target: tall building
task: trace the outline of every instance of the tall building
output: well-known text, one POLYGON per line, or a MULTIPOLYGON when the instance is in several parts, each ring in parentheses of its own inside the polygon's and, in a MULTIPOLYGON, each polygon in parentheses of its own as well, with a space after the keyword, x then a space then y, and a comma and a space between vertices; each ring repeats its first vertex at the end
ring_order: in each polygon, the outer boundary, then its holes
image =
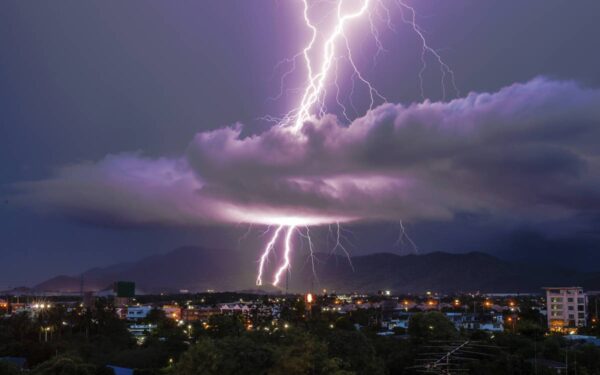
POLYGON ((115 300, 114 302, 115 306, 125 306, 129 304, 131 298, 135 297, 135 283, 126 281, 119 281, 114 283, 113 290, 115 294, 115 300))
POLYGON ((587 297, 581 287, 546 287, 547 310, 548 329, 554 332, 569 333, 576 332, 578 328, 585 326, 587 321, 587 297))

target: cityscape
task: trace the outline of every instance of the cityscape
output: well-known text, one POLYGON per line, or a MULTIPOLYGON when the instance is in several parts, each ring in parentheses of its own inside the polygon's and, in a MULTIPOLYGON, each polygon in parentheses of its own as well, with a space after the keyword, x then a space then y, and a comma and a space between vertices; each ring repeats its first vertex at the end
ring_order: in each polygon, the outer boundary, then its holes
POLYGON ((0 1, 0 306, 0 375, 600 375, 600 50, 600 1, 522 0, 242 0, 197 1, 5 0, 0 1))
POLYGON ((3 373, 15 374, 33 367, 40 373, 55 373, 53 368, 67 368, 77 374, 212 374, 263 373, 267 365, 275 373, 452 373, 465 372, 498 374, 509 373, 593 373, 599 370, 600 344, 598 318, 599 291, 585 291, 579 287, 548 287, 537 293, 475 293, 450 295, 429 291, 419 295, 396 295, 392 290, 382 290, 370 295, 357 293, 343 294, 325 290, 296 294, 257 294, 208 291, 204 293, 163 295, 137 295, 135 282, 116 281, 111 290, 98 294, 87 292, 80 296, 4 296, 0 301, 1 326, 4 342, 2 351, 22 351, 23 356, 1 356, 3 373), (77 357, 53 356, 59 349, 77 357), (324 352, 314 352, 314 345, 327 347, 324 352), (335 361, 326 360, 327 355, 334 356, 335 361))

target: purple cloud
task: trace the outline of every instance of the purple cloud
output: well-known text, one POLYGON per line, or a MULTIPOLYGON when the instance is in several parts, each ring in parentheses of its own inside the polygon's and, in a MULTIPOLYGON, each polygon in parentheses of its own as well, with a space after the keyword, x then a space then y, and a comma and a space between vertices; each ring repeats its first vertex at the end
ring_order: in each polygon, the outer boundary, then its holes
POLYGON ((340 124, 333 115, 305 124, 300 135, 276 126, 259 135, 241 137, 241 124, 197 134, 182 157, 176 158, 149 158, 136 153, 109 155, 100 161, 64 166, 52 178, 19 184, 20 199, 33 205, 79 217, 100 217, 119 222, 139 224, 152 223, 175 225, 249 222, 263 224, 323 224, 338 221, 371 220, 411 220, 451 218, 456 212, 492 212, 500 215, 542 217, 566 215, 600 209, 600 148, 600 90, 584 88, 575 83, 538 78, 524 84, 514 84, 495 93, 473 93, 450 102, 425 102, 408 106, 385 104, 347 126, 340 124))

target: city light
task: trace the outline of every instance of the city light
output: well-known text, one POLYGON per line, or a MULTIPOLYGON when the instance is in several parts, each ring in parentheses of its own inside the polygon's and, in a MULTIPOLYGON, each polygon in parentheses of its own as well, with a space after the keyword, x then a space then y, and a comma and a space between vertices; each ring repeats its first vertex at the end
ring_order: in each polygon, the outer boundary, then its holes
POLYGON ((313 295, 310 293, 309 292, 306 296, 306 302, 309 303, 309 304, 313 302, 313 295))

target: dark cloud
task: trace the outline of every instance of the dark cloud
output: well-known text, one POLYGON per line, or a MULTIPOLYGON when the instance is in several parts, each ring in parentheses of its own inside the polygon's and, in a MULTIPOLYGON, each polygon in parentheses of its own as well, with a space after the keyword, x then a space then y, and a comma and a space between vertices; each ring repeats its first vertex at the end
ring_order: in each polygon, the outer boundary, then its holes
POLYGON ((147 158, 139 154, 111 154, 99 162, 76 164, 61 168, 53 178, 20 184, 22 201, 73 215, 104 215, 123 222, 169 224, 173 225, 218 222, 249 222, 267 224, 290 219, 310 225, 337 221, 450 219, 458 212, 491 212, 499 215, 544 218, 598 211, 600 207, 600 176, 598 143, 600 139, 600 90, 585 88, 573 82, 538 78, 523 84, 513 84, 494 93, 474 93, 449 102, 425 102, 408 106, 385 104, 347 126, 340 124, 333 115, 306 124, 299 135, 286 128, 274 127, 262 134, 243 137, 241 125, 197 133, 184 156, 177 158, 147 158))

